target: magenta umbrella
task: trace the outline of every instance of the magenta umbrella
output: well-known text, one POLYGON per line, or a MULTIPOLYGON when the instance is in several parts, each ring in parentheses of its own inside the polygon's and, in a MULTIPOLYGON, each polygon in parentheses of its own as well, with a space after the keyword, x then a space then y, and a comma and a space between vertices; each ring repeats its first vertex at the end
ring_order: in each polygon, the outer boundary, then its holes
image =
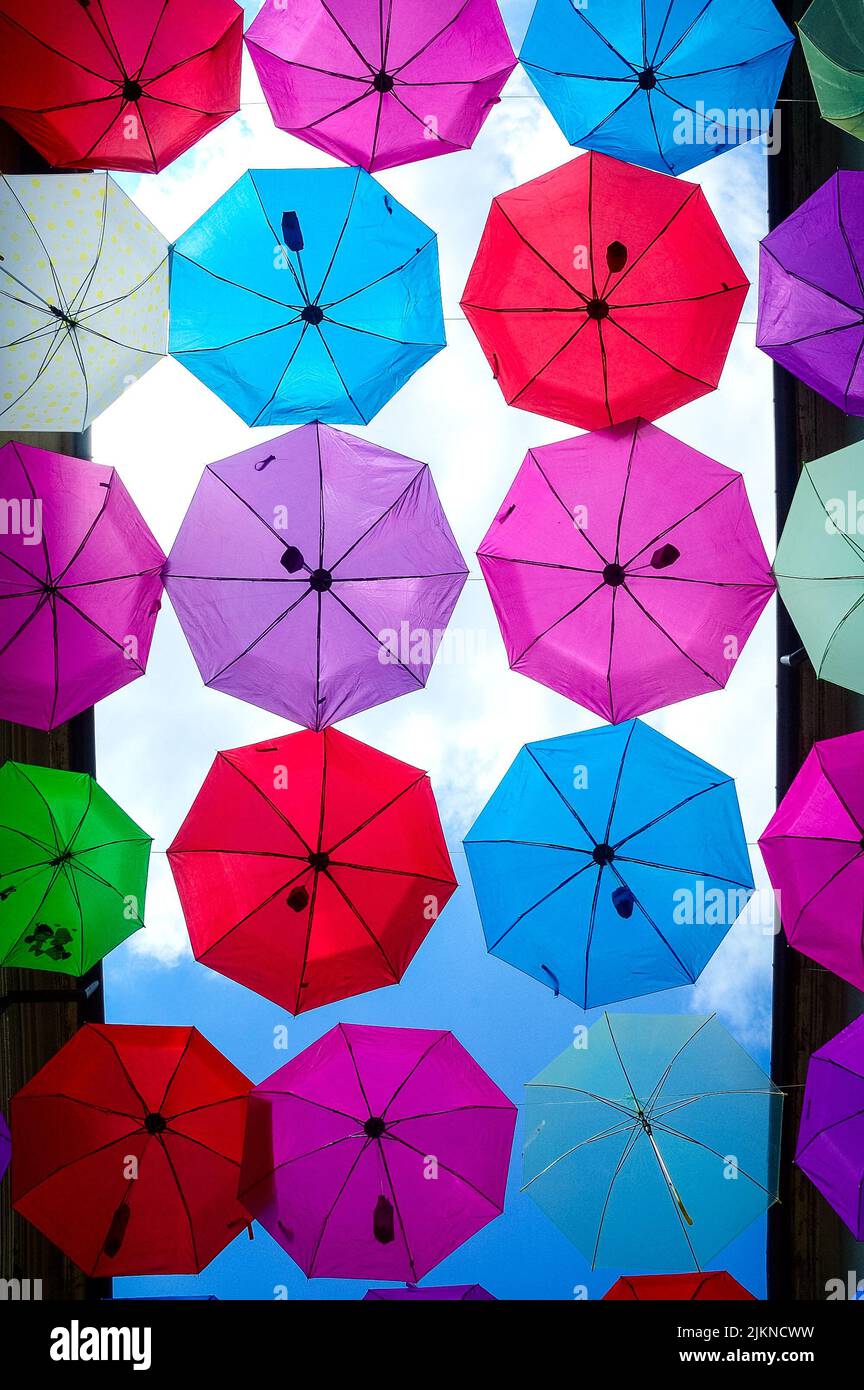
POLYGON ((1 1181, 9 1164, 11 1153, 11 1138, 8 1127, 2 1112, 0 1112, 0 1179, 1 1181))
POLYGON ((371 1289, 364 1296, 364 1301, 496 1301, 493 1295, 479 1285, 465 1286, 446 1286, 418 1288, 413 1286, 391 1289, 371 1289))
POLYGON ((0 530, 0 718, 45 730, 51 730, 144 673, 161 596, 164 555, 114 469, 12 441, 0 448, 0 491, 11 523, 0 530))
POLYGON ((859 1242, 864 1240, 864 1019, 864 1014, 813 1053, 809 1063, 795 1158, 796 1163, 822 1193, 859 1242))
POLYGON ((742 476, 640 420, 530 450, 477 553, 513 668, 616 723, 724 685, 775 584, 752 513, 742 476))
POLYGON ((251 1092, 240 1180, 240 1200, 309 1277, 371 1278, 413 1283, 502 1211, 516 1114, 516 1108, 449 1032, 339 1024, 251 1092))
POLYGON ((860 989, 864 987, 864 755, 864 731, 815 743, 758 842, 777 898, 782 925, 790 945, 860 989))
POLYGON ((428 466, 322 424, 311 423, 230 458, 207 466, 166 565, 166 586, 205 684, 316 730, 395 697, 422 688, 468 572, 444 514, 428 466))
POLYGON ((495 0, 389 0, 386 10, 369 0, 293 0, 287 5, 265 4, 247 31, 246 42, 276 125, 339 159, 374 171, 470 147, 517 62, 495 0))

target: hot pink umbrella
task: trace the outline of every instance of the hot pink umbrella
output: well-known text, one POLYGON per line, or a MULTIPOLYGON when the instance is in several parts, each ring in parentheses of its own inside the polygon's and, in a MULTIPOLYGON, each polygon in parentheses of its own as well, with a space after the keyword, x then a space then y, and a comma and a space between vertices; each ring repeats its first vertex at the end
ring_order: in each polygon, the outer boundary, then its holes
POLYGON ((404 1288, 386 1289, 371 1289, 364 1296, 364 1301, 496 1301, 493 1295, 477 1284, 466 1286, 419 1287, 409 1286, 404 1288))
POLYGON ((0 530, 0 719, 50 730, 144 673, 161 597, 163 554, 114 469, 11 441, 0 449, 0 495, 5 500, 10 523, 0 530))
POLYGON ((478 552, 512 667, 616 723, 725 685, 746 640, 773 591, 774 582, 740 474, 699 453, 649 423, 639 420, 529 451, 478 552))
POLYGON ((265 4, 246 33, 247 45, 276 125, 345 162, 374 171, 470 147, 517 62, 495 0, 390 0, 385 10, 371 0, 290 0, 289 4, 265 4))
POLYGON ((815 743, 758 843, 777 896, 782 925, 789 944, 860 989, 864 989, 864 746, 864 731, 815 743))
POLYGON ((517 1109, 449 1032, 339 1024, 251 1092, 240 1180, 240 1199, 309 1277, 369 1278, 413 1283, 502 1211, 517 1109))

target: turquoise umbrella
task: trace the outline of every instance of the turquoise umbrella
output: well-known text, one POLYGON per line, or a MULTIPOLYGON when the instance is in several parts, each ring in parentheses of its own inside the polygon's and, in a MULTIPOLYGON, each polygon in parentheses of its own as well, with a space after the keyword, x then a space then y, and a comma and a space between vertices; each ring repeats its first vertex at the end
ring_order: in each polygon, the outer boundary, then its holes
POLYGON ((857 443, 820 459, 804 465, 779 543, 774 568, 781 597, 797 629, 818 677, 848 689, 864 694, 864 491, 864 443, 857 443))
POLYGON ((523 1188, 595 1267, 662 1272, 700 1269, 777 1199, 782 1093, 714 1017, 605 1014, 589 1029, 575 1035, 573 1044, 526 1086, 523 1188))

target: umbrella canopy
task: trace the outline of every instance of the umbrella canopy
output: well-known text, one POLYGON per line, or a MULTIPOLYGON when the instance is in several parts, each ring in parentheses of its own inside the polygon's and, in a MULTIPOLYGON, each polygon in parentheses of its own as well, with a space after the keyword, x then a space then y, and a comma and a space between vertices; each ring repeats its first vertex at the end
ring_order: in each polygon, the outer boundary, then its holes
POLYGON ((572 1044, 526 1086, 523 1188, 596 1268, 624 1267, 661 1273, 700 1268, 777 1200, 782 1094, 714 1017, 604 1014, 590 1029, 581 1044, 572 1044))
POLYGON ((589 5, 563 0, 537 0, 519 59, 569 143, 675 175, 768 131, 777 95, 794 38, 770 0, 591 0, 589 5))
POLYGON ((824 118, 852 136, 864 139, 864 35, 861 30, 860 8, 854 0, 813 0, 798 25, 802 46, 821 114, 824 118))
POLYGON ((591 430, 642 416, 652 420, 716 388, 749 285, 699 186, 640 169, 593 152, 494 198, 461 302, 508 404, 591 430))
POLYGON ((390 0, 384 25, 380 7, 361 0, 295 0, 290 8, 264 5, 246 33, 246 42, 276 125, 341 160, 374 171, 470 147, 517 62, 495 0, 450 0, 432 7, 423 0, 390 0))
POLYGON ((477 552, 512 666, 614 723, 724 685, 775 585, 753 516, 742 476, 639 419, 631 423, 530 450, 477 552))
POLYGON ((5 60, 0 74, 0 113, 52 166, 156 173, 239 108, 243 10, 231 0, 170 0, 120 0, 92 5, 86 0, 35 7, 29 0, 0 0, 0 42, 5 60))
POLYGON ((864 731, 815 743, 758 842, 777 897, 781 921, 790 945, 859 988, 864 987, 864 731))
POLYGON ((0 1113, 0 1179, 1 1181, 9 1165, 11 1154, 11 1138, 8 1127, 1 1111, 0 1113))
POLYGON ((399 981, 456 885, 428 775, 330 728, 321 733, 301 732, 262 744, 219 753, 168 853, 196 959, 296 1013, 399 981))
POLYGON ((864 1019, 864 1014, 812 1054, 809 1063, 795 1161, 824 1196, 858 1241, 864 1240, 864 1077, 864 1019))
POLYGON ((0 299, 3 311, 0 363, 4 385, 0 397, 0 430, 11 432, 46 431, 81 432, 167 351, 168 281, 168 247, 161 235, 108 175, 0 175, 0 240, 5 250, 0 265, 0 299))
POLYGON ((386 1301, 496 1301, 493 1295, 478 1285, 413 1288, 373 1289, 365 1293, 363 1301, 377 1300, 386 1301))
POLYGON ((622 1276, 604 1296, 604 1301, 755 1301, 754 1296, 726 1271, 662 1275, 622 1276))
POLYGON ((170 352, 250 425, 298 423, 318 419, 332 423, 367 423, 416 371, 445 345, 435 234, 362 169, 248 170, 172 247, 170 352))
POLYGON ((818 677, 864 694, 864 528, 864 507, 859 500, 864 454, 864 444, 859 443, 804 465, 782 532, 774 565, 780 596, 795 624, 818 677))
POLYGON ((754 886, 733 779, 636 720, 525 745, 467 834, 465 850, 489 952, 586 1008, 694 982, 749 900, 754 886))
POLYGON ((0 966, 37 968, 82 977, 115 946, 142 927, 151 839, 88 775, 7 761, 0 769, 0 797, 3 807, 0 829, 0 966))
POLYGON ((308 1276, 416 1281, 502 1211, 516 1114, 516 1108, 449 1031, 339 1024, 251 1092, 240 1182, 241 1200, 308 1276))
POLYGON ((248 1224, 248 1216, 235 1197, 249 1081, 194 1028, 86 1024, 12 1099, 12 1125, 15 1146, 11 1193, 15 1209, 92 1277, 198 1273, 248 1224))
POLYGON ((864 415, 864 192, 864 172, 839 171, 760 242, 759 304, 756 342, 766 354, 847 414, 864 415))
POLYGON ((0 447, 0 492, 12 523, 0 530, 0 718, 46 730, 52 729, 144 673, 162 593, 161 571, 166 559, 114 469, 12 442, 0 447))
POLYGON ((315 729, 425 685, 439 644, 468 573, 442 509, 428 466, 316 422, 206 468, 168 561, 165 584, 206 684, 315 729))

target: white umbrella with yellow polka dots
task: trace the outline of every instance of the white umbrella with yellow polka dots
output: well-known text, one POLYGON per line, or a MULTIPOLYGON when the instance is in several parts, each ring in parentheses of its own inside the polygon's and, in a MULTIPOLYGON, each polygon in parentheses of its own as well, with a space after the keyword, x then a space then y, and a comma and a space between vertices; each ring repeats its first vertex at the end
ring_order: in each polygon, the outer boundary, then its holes
POLYGON ((165 239, 107 173, 0 176, 0 431, 82 430, 165 354, 167 343, 168 287, 168 249, 165 239))

